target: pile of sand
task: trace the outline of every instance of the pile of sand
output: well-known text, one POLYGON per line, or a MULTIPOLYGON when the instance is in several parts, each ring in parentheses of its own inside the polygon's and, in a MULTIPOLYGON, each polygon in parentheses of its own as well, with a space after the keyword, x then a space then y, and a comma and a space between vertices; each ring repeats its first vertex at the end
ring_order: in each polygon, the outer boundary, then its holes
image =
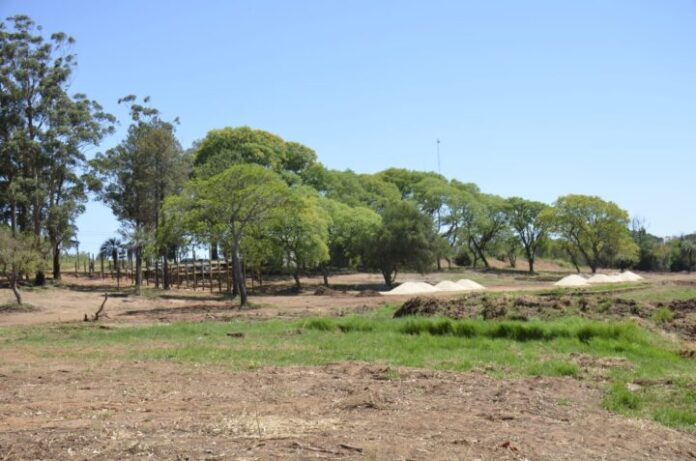
POLYGON ((609 275, 603 274, 597 274, 591 277, 588 282, 593 284, 608 283, 637 282, 643 280, 643 277, 629 271, 618 274, 613 274, 609 275))
POLYGON ((588 281, 583 277, 577 274, 573 274, 565 277, 558 281, 554 283, 555 286, 562 287, 581 287, 589 285, 588 281))
POLYGON ((469 279, 462 279, 456 282, 447 280, 439 282, 437 285, 433 286, 424 282, 405 282, 399 286, 387 292, 379 292, 383 295, 407 295, 440 292, 474 291, 484 290, 485 287, 469 279))
POLYGON ((595 274, 586 281, 591 284, 596 284, 615 283, 620 282, 616 275, 595 274))
POLYGON ((476 282, 469 279, 461 279, 457 281, 457 284, 464 288, 466 290, 470 291, 474 291, 485 290, 485 286, 481 285, 476 282))
POLYGON ((644 279, 643 277, 634 273, 630 271, 626 271, 622 273, 617 276, 624 282, 635 282, 640 281, 644 279))
POLYGON ((449 291, 454 292, 459 291, 463 291, 467 289, 458 283, 449 280, 445 280, 438 283, 438 284, 434 287, 440 291, 449 291))
POLYGON ((409 282, 411 281, 403 283, 397 287, 389 291, 384 292, 380 292, 380 294, 385 295, 406 295, 439 292, 439 289, 427 283, 423 282, 409 282))

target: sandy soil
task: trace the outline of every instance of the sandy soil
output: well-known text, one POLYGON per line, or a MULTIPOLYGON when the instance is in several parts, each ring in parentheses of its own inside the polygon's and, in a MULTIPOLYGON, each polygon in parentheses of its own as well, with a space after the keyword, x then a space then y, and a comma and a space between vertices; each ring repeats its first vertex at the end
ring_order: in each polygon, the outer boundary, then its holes
POLYGON ((106 366, 49 362, 33 358, 30 365, 21 354, 3 360, 0 370, 0 459, 98 459, 415 459, 520 460, 696 460, 696 437, 651 423, 612 415, 599 408, 600 392, 590 384, 571 379, 532 378, 517 380, 498 380, 475 373, 449 373, 407 369, 391 370, 380 366, 358 363, 338 364, 317 368, 271 368, 236 374, 212 367, 200 368, 164 363, 110 363, 106 366))

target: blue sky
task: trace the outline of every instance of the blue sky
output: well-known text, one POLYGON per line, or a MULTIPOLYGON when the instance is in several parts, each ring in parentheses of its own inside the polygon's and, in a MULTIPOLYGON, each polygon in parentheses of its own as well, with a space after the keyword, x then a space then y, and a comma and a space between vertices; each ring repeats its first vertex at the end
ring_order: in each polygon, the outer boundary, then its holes
MULTIPOLYGON (((1 0, 0 15, 29 14, 49 32, 63 31, 75 37, 79 64, 71 87, 96 99, 124 122, 119 132, 88 155, 117 143, 123 136, 128 116, 115 100, 126 94, 148 95, 167 117, 180 117, 179 136, 185 148, 214 128, 243 125, 264 129, 312 147, 329 168, 374 172, 391 166, 427 170, 437 169, 435 140, 440 137, 443 175, 477 183, 485 192, 520 196, 550 202, 567 192, 599 195, 646 219, 651 233, 670 235, 696 231, 696 26, 696 2, 687 0, 647 1, 453 1, 449 2, 301 1, 154 1, 1 0)), ((82 247, 92 252, 119 227, 107 208, 92 202, 79 222, 82 247)))

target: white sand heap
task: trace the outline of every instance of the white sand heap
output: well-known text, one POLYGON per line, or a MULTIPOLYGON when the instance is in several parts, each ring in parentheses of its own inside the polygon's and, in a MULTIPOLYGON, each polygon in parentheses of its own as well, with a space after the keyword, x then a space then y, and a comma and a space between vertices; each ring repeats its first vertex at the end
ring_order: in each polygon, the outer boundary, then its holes
POLYGON ((385 292, 379 292, 383 295, 404 295, 421 294, 439 292, 454 292, 473 291, 484 290, 485 287, 469 279, 462 279, 456 282, 447 280, 439 282, 437 285, 433 286, 425 282, 416 282, 408 281, 389 291, 385 292))
POLYGON ((463 291, 467 289, 458 283, 452 281, 446 280, 442 281, 435 285, 435 288, 441 291, 447 291, 452 292, 463 291))
POLYGON ((588 283, 593 284, 616 283, 622 281, 617 278, 617 275, 595 274, 587 280, 588 283))
POLYGON ((384 292, 380 292, 380 294, 385 295, 406 295, 428 293, 438 292, 442 291, 437 288, 427 283, 423 282, 409 282, 411 281, 403 283, 397 287, 389 291, 384 292))
POLYGON ((643 277, 630 271, 626 271, 622 273, 617 276, 624 282, 635 282, 640 281, 644 279, 643 277))
POLYGON ((622 273, 606 275, 607 274, 597 274, 591 277, 587 282, 594 284, 604 283, 608 283, 637 282, 643 280, 643 277, 629 271, 627 271, 622 273))
POLYGON ((554 283, 555 286, 562 287, 578 287, 589 286, 588 280, 581 276, 576 274, 574 274, 565 277, 558 281, 554 283))
POLYGON ((469 279, 461 279, 457 281, 457 284, 461 286, 466 290, 468 291, 472 291, 485 290, 484 286, 479 284, 476 282, 469 279))

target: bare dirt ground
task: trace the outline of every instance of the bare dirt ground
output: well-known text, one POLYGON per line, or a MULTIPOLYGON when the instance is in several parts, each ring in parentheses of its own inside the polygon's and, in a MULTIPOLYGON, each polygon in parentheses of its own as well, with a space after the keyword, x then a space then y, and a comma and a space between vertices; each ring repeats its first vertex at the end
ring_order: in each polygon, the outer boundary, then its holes
POLYGON ((696 437, 649 422, 627 419, 599 409, 600 392, 591 385, 569 378, 532 378, 516 380, 499 380, 475 373, 450 373, 408 369, 391 370, 377 365, 352 363, 313 368, 267 368, 251 372, 233 373, 213 367, 198 368, 168 363, 111 363, 99 367, 69 362, 45 362, 20 355, 4 358, 0 371, 0 459, 87 459, 100 460, 123 459, 430 459, 503 460, 696 460, 696 437))
MULTIPOLYGON (((321 282, 321 277, 303 279, 303 290, 299 293, 292 292, 292 285, 288 279, 272 280, 266 283, 263 289, 252 289, 250 300, 254 309, 242 311, 236 309, 237 301, 219 294, 217 288, 212 292, 201 289, 174 289, 157 297, 113 297, 108 300, 106 309, 111 321, 133 323, 168 321, 196 321, 235 318, 289 318, 310 315, 332 315, 375 308, 386 303, 403 302, 412 296, 383 297, 375 289, 384 289, 382 276, 375 274, 349 274, 336 276, 331 278, 332 293, 327 296, 314 295, 321 282)), ((63 283, 67 288, 51 288, 23 291, 24 302, 36 308, 30 311, 0 312, 0 326, 35 324, 40 323, 81 321, 85 314, 93 314, 101 304, 104 292, 116 292, 115 282, 110 279, 94 279, 64 275, 63 283)), ((435 283, 447 276, 443 274, 426 275, 414 274, 403 274, 402 280, 427 280, 435 283)), ((11 303, 14 299, 10 290, 4 288, 0 293, 0 304, 11 303)), ((544 284, 528 283, 521 287, 538 287, 544 284)), ((500 286, 491 289, 501 290, 506 288, 500 286)), ((444 292, 441 296, 453 296, 444 292)), ((127 281, 122 286, 130 287, 127 281)))
MULTIPOLYGON (((178 460, 257 459, 441 459, 492 460, 696 460, 696 436, 648 421, 623 417, 601 410, 602 389, 597 383, 570 378, 495 379, 479 372, 459 373, 409 369, 389 369, 377 364, 345 363, 313 368, 268 368, 236 373, 217 366, 192 366, 163 361, 76 361, 70 358, 50 359, 22 350, 4 349, 0 358, 0 460, 49 459, 174 459, 178 460)), ((313 295, 320 279, 306 279, 307 287, 300 295, 283 294, 283 286, 251 299, 257 308, 247 311, 231 309, 235 302, 205 291, 175 290, 161 298, 111 298, 106 307, 112 323, 144 323, 235 318, 282 318, 356 311, 405 300, 397 297, 361 296, 353 289, 381 283, 377 274, 336 276, 331 283, 341 292, 323 296, 313 295)), ((55 288, 24 293, 26 301, 39 309, 32 312, 0 312, 0 325, 20 325, 80 320, 98 309, 103 291, 113 290, 108 281, 68 278, 64 281, 71 289, 55 288)), ((493 291, 536 289, 550 286, 549 282, 530 282, 507 275, 488 274, 484 276, 493 291)), ((696 276, 674 275, 650 276, 652 283, 695 283, 696 276)), ((452 277, 407 275, 399 279, 436 281, 452 277)), ((10 290, 0 290, 0 304, 11 300, 10 290)))
MULTIPOLYGON (((303 292, 291 293, 291 283, 287 278, 269 281, 264 288, 256 293, 252 290, 251 300, 253 309, 244 311, 236 309, 237 301, 205 290, 177 289, 161 293, 160 297, 113 297, 107 302, 106 309, 110 322, 141 323, 184 321, 199 321, 215 319, 244 318, 262 319, 267 318, 292 318, 310 315, 330 315, 374 309, 386 303, 403 303, 414 295, 396 296, 381 296, 375 291, 383 289, 383 280, 379 274, 356 274, 336 275, 330 279, 332 292, 323 296, 314 295, 321 282, 321 277, 303 278, 303 292)), ((32 311, 0 312, 0 326, 82 321, 85 314, 92 315, 101 305, 104 292, 116 292, 115 282, 109 278, 101 279, 77 278, 69 274, 64 276, 63 282, 66 288, 50 288, 31 291, 25 290, 23 294, 26 303, 34 307, 32 311)), ((524 274, 490 273, 454 274, 445 272, 434 274, 401 274, 398 280, 402 282, 408 280, 436 283, 444 279, 473 277, 481 281, 492 292, 536 290, 553 287, 550 281, 529 280, 524 274)), ((648 280, 656 284, 679 282, 696 284, 696 274, 644 274, 648 280)), ((0 305, 12 302, 14 298, 10 289, 0 289, 0 305)), ((436 293, 437 297, 454 297, 461 293, 436 293)))

